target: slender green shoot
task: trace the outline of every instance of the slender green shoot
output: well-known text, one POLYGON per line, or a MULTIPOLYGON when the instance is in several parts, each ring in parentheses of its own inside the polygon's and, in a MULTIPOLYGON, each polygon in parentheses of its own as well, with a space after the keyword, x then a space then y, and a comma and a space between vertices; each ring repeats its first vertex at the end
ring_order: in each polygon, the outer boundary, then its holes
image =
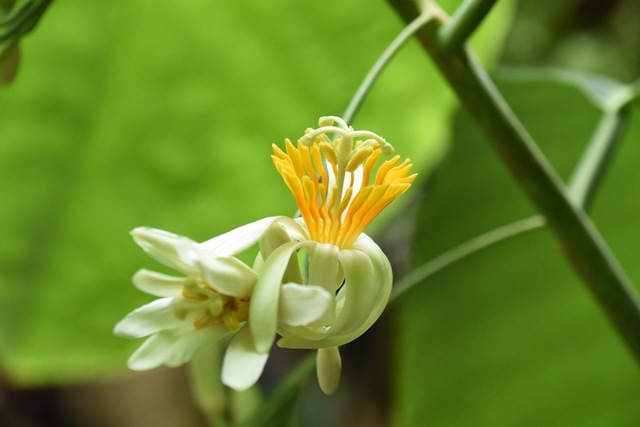
POLYGON ((544 218, 538 215, 514 222, 490 231, 474 238, 438 256, 417 268, 405 276, 394 285, 390 298, 389 304, 395 301, 418 283, 424 283, 424 280, 433 275, 471 255, 496 244, 530 231, 542 228, 545 223, 544 218))
POLYGON ((629 114, 627 107, 617 111, 605 113, 601 119, 591 140, 569 182, 570 193, 576 203, 586 210, 590 207, 600 182, 609 166, 615 151, 628 122, 629 114))
POLYGON ((365 77, 351 99, 342 117, 347 123, 351 123, 367 95, 385 67, 405 43, 429 20, 431 16, 425 13, 418 16, 401 31, 380 56, 365 77))

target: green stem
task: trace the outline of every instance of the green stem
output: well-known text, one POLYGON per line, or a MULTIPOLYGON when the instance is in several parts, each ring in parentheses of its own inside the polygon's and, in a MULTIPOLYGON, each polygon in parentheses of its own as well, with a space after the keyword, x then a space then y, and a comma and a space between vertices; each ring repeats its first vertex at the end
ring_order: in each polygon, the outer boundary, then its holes
POLYGON ((429 18, 425 13, 417 17, 404 28, 385 50, 372 67, 361 83, 348 105, 342 117, 347 123, 352 122, 356 114, 373 85, 385 67, 405 43, 414 35, 416 31, 426 23, 429 18))
POLYGON ((250 419, 239 425, 242 427, 256 427, 285 426, 289 424, 291 413, 294 408, 300 392, 300 384, 308 378, 316 367, 316 353, 315 351, 310 354, 297 365, 277 387, 271 394, 268 399, 250 419))
POLYGON ((438 36, 439 42, 442 50, 448 52, 456 49, 463 45, 484 19, 496 2, 496 0, 465 0, 457 9, 448 23, 441 27, 438 36))
POLYGON ((0 24, 8 26, 8 28, 2 32, 0 32, 0 43, 13 39, 19 38, 30 32, 36 25, 46 10, 53 0, 34 0, 34 1, 27 3, 17 10, 15 14, 9 15, 3 19, 3 20, 0 24))
POLYGON ((9 13, 5 11, 3 16, 0 16, 0 28, 8 25, 14 21, 21 18, 23 15, 28 14, 29 9, 33 6, 33 1, 27 1, 14 10, 9 8, 9 13))
POLYGON ((489 247, 495 244, 533 230, 542 228, 545 224, 544 218, 539 215, 514 222, 490 231, 472 239, 438 256, 417 268, 405 276, 394 285, 389 301, 390 303, 396 300, 407 292, 412 287, 438 272, 452 265, 466 257, 489 247))
POLYGON ((211 427, 226 427, 230 424, 226 423, 225 415, 228 398, 225 388, 221 381, 220 373, 222 364, 223 354, 222 346, 217 343, 213 343, 206 346, 195 355, 189 364, 189 368, 191 391, 195 401, 207 419, 211 427))
MULTIPOLYGON (((583 210, 575 204, 555 171, 510 108, 484 70, 467 48, 459 49, 451 53, 442 53, 437 42, 439 32, 446 17, 432 2, 423 5, 439 19, 433 19, 416 34, 421 44, 430 55, 452 87, 463 104, 488 136, 490 142, 521 187, 545 218, 565 254, 629 346, 640 363, 640 297, 595 227, 583 210)), ((388 0, 407 23, 423 12, 410 0, 388 0)))
MULTIPOLYGON (((588 212, 599 186, 612 159, 614 151, 618 146, 624 132, 628 118, 628 109, 624 104, 620 111, 605 112, 593 135, 589 144, 573 173, 569 186, 569 191, 574 200, 588 212)), ((410 289, 433 275, 465 258, 490 246, 512 238, 518 235, 541 228, 545 225, 544 218, 540 216, 535 216, 518 221, 487 232, 464 243, 432 259, 404 277, 395 284, 390 300, 394 300, 404 294, 410 289)))
POLYGON ((597 183, 601 181, 605 173, 628 122, 629 114, 628 107, 620 110, 605 113, 601 119, 591 140, 569 182, 571 193, 575 203, 587 210, 591 206, 597 187, 597 183))

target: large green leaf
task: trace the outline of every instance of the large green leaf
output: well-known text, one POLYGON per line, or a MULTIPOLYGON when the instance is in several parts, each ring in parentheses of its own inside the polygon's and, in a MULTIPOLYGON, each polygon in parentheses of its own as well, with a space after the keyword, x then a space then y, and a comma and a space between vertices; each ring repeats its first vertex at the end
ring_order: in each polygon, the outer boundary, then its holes
MULTIPOLYGON (((398 308, 400 337, 398 395, 398 426, 568 426, 632 426, 640 418, 640 376, 634 360, 583 284, 569 266, 548 230, 539 230, 495 246, 469 258, 421 284, 398 308)), ((464 114, 459 114, 453 124, 454 144, 451 151, 427 189, 427 198, 420 212, 415 256, 417 264, 495 227, 536 214, 474 123, 464 114)), ((562 176, 567 179, 597 122, 599 113, 576 88, 549 81, 528 83, 511 82, 501 85, 506 97, 562 176)), ((594 220, 635 282, 640 282, 638 223, 640 200, 636 196, 640 175, 637 165, 640 155, 640 117, 635 113, 632 127, 594 206, 594 220)))
MULTIPOLYGON (((12 86, 0 90, 0 230, 0 362, 3 370, 14 383, 33 385, 77 380, 124 368, 124 360, 139 343, 112 337, 111 328, 126 313, 150 299, 130 286, 130 277, 139 267, 158 268, 131 240, 127 232, 140 224, 167 229, 200 241, 263 216, 295 212, 294 203, 270 162, 270 144, 297 137, 321 115, 340 114, 371 64, 401 29, 399 20, 383 2, 332 1, 315 2, 261 1, 225 2, 202 0, 183 2, 159 2, 140 0, 97 2, 70 0, 52 4, 35 32, 23 41, 21 68, 12 86)), ((384 75, 355 126, 369 128, 387 137, 404 156, 412 157, 418 170, 429 163, 446 130, 443 123, 455 101, 413 44, 384 75)))

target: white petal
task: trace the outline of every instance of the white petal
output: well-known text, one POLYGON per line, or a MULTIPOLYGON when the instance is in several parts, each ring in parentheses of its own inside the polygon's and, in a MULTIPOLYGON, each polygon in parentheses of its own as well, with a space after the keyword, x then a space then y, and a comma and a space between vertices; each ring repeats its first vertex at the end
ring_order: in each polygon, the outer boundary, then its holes
POLYGON ((264 353, 260 353, 256 350, 249 327, 246 323, 236 334, 231 341, 224 357, 222 369, 222 380, 225 385, 238 391, 242 391, 247 389, 256 383, 262 372, 268 358, 268 352, 264 353))
POLYGON ((282 217, 277 216, 273 217, 269 217, 244 225, 200 244, 201 248, 207 250, 213 257, 227 257, 232 256, 247 249, 257 243, 261 236, 276 222, 282 217))
POLYGON ((309 249, 310 253, 309 268, 309 284, 321 286, 330 293, 334 294, 341 284, 338 280, 338 275, 339 267, 338 256, 339 248, 332 244, 316 244, 309 249))
POLYGON ((176 299, 168 297, 156 300, 137 309, 125 316, 114 328, 114 334, 120 336, 130 338, 140 338, 157 332, 163 330, 176 328, 182 325, 182 321, 175 316, 173 309, 176 303, 176 299))
POLYGON ((135 286, 142 291, 155 296, 164 297, 175 297, 180 295, 185 282, 185 278, 171 276, 144 269, 140 269, 134 276, 132 280, 135 286))
POLYGON ((339 351, 337 347, 319 348, 316 361, 317 369, 317 374, 320 387, 323 392, 328 395, 332 394, 337 388, 339 384, 341 373, 341 359, 339 351))
POLYGON ((344 304, 336 320, 327 333, 325 338, 318 340, 305 339, 300 336, 290 335, 284 335, 278 343, 279 347, 292 348, 316 348, 337 346, 342 345, 355 339, 367 330, 381 314, 388 300, 392 283, 392 273, 390 265, 385 255, 373 241, 362 234, 352 249, 340 251, 339 257, 344 271, 346 281, 344 291, 344 304))
POLYGON ((303 326, 315 321, 321 317, 328 311, 332 304, 334 299, 331 294, 324 289, 318 286, 308 286, 291 283, 287 283, 281 287, 280 304, 278 314, 278 321, 293 326, 303 326))
MULTIPOLYGON (((293 347, 286 345, 290 340, 292 336, 296 339, 303 339, 303 342, 312 341, 318 341, 326 338, 328 328, 320 328, 305 326, 292 326, 282 323, 278 324, 278 333, 283 336, 276 344, 280 347, 293 347), (285 345, 282 344, 284 342, 285 345)), ((318 348, 308 344, 303 348, 318 348)))
POLYGON ((145 227, 139 227, 130 232, 136 243, 140 246, 152 257, 161 263, 182 272, 186 274, 193 272, 194 260, 192 257, 193 249, 197 243, 185 237, 161 230, 145 227))
POLYGON ((192 330, 178 337, 176 341, 171 346, 165 357, 164 363, 170 367, 177 367, 189 361, 194 355, 198 351, 207 344, 216 341, 229 332, 223 325, 210 325, 204 328, 192 330))
MULTIPOLYGON (((260 255, 263 261, 267 259, 275 249, 284 244, 292 241, 292 237, 288 233, 286 229, 278 223, 278 224, 271 227, 268 230, 259 241, 260 255)), ((284 281, 299 283, 303 282, 298 262, 297 254, 292 254, 289 264, 283 276, 284 281)))
POLYGON ((255 271, 259 274, 260 271, 264 262, 262 255, 259 253, 258 253, 254 261, 252 268, 255 271))
POLYGON ((175 341, 176 337, 171 331, 164 331, 159 333, 155 334, 150 337, 132 354, 128 360, 128 367, 133 370, 146 370, 155 368, 163 364, 168 350, 175 341))
POLYGON ((345 275, 345 289, 344 304, 328 335, 334 336, 340 334, 349 333, 361 327, 366 321, 375 306, 375 289, 371 288, 375 281, 373 268, 370 258, 362 252, 357 250, 345 250, 340 252, 340 259, 345 275))
MULTIPOLYGON (((257 275, 254 271, 239 260, 235 258, 210 258, 202 256, 198 264, 201 269, 202 274, 207 283, 217 291, 223 294, 241 298, 248 297, 251 293, 255 285, 257 279, 257 275)), ((201 256, 206 252, 200 252, 201 256)))
POLYGON ((279 220, 279 224, 284 228, 287 233, 293 240, 298 241, 304 241, 310 239, 307 232, 306 227, 302 218, 293 219, 285 217, 279 220))
POLYGON ((279 222, 287 231, 290 235, 294 234, 306 236, 306 232, 295 221, 290 218, 282 216, 276 216, 272 217, 268 217, 240 227, 202 243, 200 247, 210 252, 216 257, 228 257, 239 253, 247 249, 257 243, 262 236, 275 222, 279 222))
POLYGON ((313 348, 330 347, 341 345, 354 339, 368 328, 362 329, 373 309, 375 291, 369 287, 375 283, 372 266, 368 257, 360 251, 348 249, 340 251, 340 257, 344 271, 346 281, 338 294, 342 307, 338 314, 322 339, 314 340, 310 342, 301 334, 294 336, 287 335, 285 331, 281 331, 283 337, 278 343, 279 347, 298 348, 313 348), (350 337, 352 332, 362 330, 362 332, 344 342, 345 337, 350 337))
POLYGON ((278 247, 285 243, 288 243, 292 241, 292 239, 287 232, 282 226, 275 225, 268 228, 267 230, 262 236, 259 241, 259 245, 261 256, 262 254, 263 259, 267 259, 270 254, 278 247))
POLYGON ((278 310, 279 296, 283 275, 289 262, 291 256, 303 243, 290 242, 282 245, 274 251, 264 263, 260 274, 251 298, 251 307, 249 313, 249 321, 251 325, 251 331, 257 350, 262 353, 268 352, 275 338, 278 315, 278 310))

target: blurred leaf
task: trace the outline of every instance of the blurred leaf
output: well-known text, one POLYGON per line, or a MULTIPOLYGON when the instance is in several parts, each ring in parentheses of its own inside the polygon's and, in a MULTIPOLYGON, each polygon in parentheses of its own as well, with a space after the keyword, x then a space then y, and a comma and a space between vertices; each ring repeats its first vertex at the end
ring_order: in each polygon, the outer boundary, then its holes
POLYGON ((0 82, 6 84, 12 82, 16 75, 19 66, 20 52, 19 46, 17 43, 12 45, 5 51, 0 53, 0 82))
MULTIPOLYGON (((400 337, 398 397, 398 426, 568 426, 633 426, 640 416, 640 376, 634 361, 586 289, 569 266, 546 230, 541 230, 495 246, 460 263, 417 287, 398 308, 400 337)), ((427 199, 421 210, 415 255, 417 264, 484 232, 535 213, 469 117, 459 113, 454 123, 454 146, 427 189, 427 199)), ((575 88, 553 82, 510 82, 502 85, 505 96, 562 176, 567 179, 600 116, 575 88)), ((639 198, 633 196, 640 180, 637 164, 640 154, 640 118, 636 114, 619 155, 595 202, 594 219, 636 284, 640 281, 639 240, 628 237, 638 235, 639 198)))
POLYGON ((584 94, 594 105, 603 110, 619 106, 619 104, 627 102, 638 96, 638 88, 633 85, 628 85, 614 79, 604 76, 591 74, 573 70, 548 67, 506 67, 499 70, 499 76, 502 80, 507 81, 511 80, 524 82, 529 81, 548 81, 560 83, 573 86, 582 91, 584 94))
MULTIPOLYGON (((220 373, 224 354, 224 349, 221 342, 213 342, 203 348, 195 354, 189 364, 189 370, 190 386, 193 399, 207 419, 210 420, 210 424, 216 426, 216 422, 220 423, 220 419, 224 419, 228 399, 227 392, 228 389, 223 385, 220 373)), ((223 340, 225 345, 227 340, 223 340)))
POLYGON ((14 8, 15 0, 2 0, 0 3, 0 83, 8 84, 12 82, 18 69, 19 59, 18 45, 21 39, 35 28, 50 4, 54 0, 26 0, 14 8))
POLYGON ((314 369, 316 360, 315 352, 306 358, 288 374, 285 378, 271 394, 268 399, 246 422, 240 425, 243 427, 297 426, 295 415, 295 411, 300 393, 301 389, 306 381, 308 381, 310 374, 314 369))

